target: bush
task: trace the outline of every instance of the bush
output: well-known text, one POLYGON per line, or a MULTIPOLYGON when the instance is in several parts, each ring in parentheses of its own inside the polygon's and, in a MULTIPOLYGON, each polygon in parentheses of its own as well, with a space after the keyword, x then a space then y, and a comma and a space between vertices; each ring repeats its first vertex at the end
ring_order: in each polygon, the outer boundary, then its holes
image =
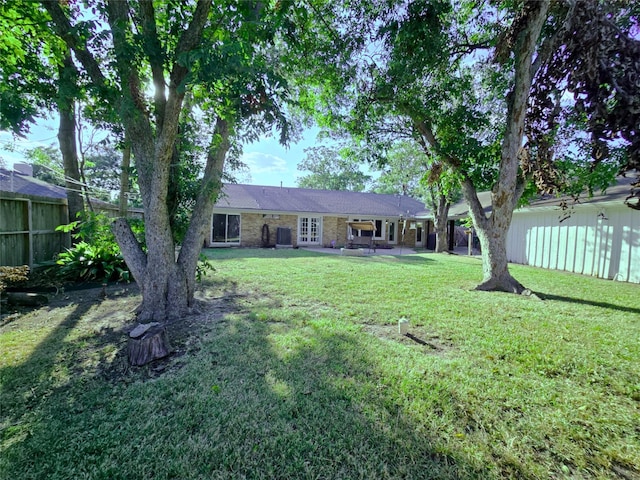
MULTIPOLYGON (((132 276, 123 258, 118 244, 111 230, 112 219, 103 214, 84 213, 82 220, 57 227, 57 231, 69 232, 77 242, 73 247, 58 255, 55 264, 55 274, 64 280, 81 281, 132 281, 132 276)), ((205 275, 215 269, 207 257, 201 254, 196 269, 196 279, 199 283, 205 275)), ((132 230, 144 250, 144 224, 142 220, 130 220, 132 230)))
MULTIPOLYGON (((111 230, 112 219, 103 214, 84 213, 82 220, 58 227, 57 231, 71 232, 73 239, 78 240, 73 247, 58 255, 56 263, 59 267, 57 273, 65 279, 77 281, 131 281, 131 274, 121 254, 120 249, 111 230)), ((143 225, 141 221, 132 225, 134 232, 139 236, 143 235, 143 225)))

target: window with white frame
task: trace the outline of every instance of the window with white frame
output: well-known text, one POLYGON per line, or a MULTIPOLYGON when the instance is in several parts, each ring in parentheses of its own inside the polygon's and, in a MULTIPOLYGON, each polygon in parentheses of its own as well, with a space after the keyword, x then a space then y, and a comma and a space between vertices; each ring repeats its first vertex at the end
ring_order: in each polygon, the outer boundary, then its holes
POLYGON ((298 244, 319 244, 321 241, 321 229, 322 221, 321 217, 308 217, 300 216, 298 223, 298 244))
POLYGON ((225 243, 230 244, 240 244, 240 214, 213 214, 212 229, 212 243, 217 244, 225 243))

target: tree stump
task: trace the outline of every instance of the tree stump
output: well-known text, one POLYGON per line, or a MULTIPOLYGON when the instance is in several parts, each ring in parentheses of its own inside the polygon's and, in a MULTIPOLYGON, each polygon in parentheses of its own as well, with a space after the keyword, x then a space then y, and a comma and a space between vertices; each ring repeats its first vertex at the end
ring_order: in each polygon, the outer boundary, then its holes
POLYGON ((139 325, 129 334, 128 355, 129 363, 133 366, 142 366, 154 360, 166 357, 171 353, 171 349, 165 327, 157 323, 139 325))

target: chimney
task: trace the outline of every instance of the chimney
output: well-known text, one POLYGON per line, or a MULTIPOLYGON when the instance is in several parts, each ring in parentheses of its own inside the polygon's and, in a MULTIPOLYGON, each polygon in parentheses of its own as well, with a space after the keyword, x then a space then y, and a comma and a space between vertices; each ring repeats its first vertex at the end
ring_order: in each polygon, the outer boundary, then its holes
POLYGON ((13 168, 15 172, 21 175, 32 177, 33 175, 33 167, 31 164, 23 163, 15 163, 13 168))

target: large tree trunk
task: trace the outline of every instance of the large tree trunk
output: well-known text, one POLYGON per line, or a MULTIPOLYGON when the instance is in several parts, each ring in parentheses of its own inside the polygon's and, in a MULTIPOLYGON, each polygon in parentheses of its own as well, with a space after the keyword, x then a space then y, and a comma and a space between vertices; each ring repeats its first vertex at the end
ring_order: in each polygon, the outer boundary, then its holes
MULTIPOLYGON (((145 202, 145 217, 150 219, 145 223, 145 234, 147 250, 145 254, 133 235, 127 221, 122 218, 114 222, 113 229, 125 259, 142 292, 142 302, 139 308, 139 321, 143 323, 154 321, 160 322, 181 317, 192 310, 195 290, 195 273, 200 253, 213 210, 213 205, 222 185, 221 180, 226 155, 230 146, 229 139, 230 132, 226 121, 218 119, 215 132, 209 152, 200 191, 193 210, 189 227, 177 258, 171 233, 168 209, 166 202, 145 202), (170 244, 170 249, 164 248, 170 244)), ((141 188, 147 188, 142 181, 141 188)))
POLYGON ((58 136, 60 150, 62 155, 69 214, 69 221, 73 222, 78 219, 78 214, 84 211, 84 205, 81 188, 81 181, 76 144, 76 124, 74 98, 71 94, 76 88, 75 78, 76 71, 68 51, 63 63, 59 68, 59 81, 57 106, 60 118, 58 136))
POLYGON ((526 288, 512 277, 508 269, 507 246, 506 242, 514 208, 521 193, 520 187, 512 195, 505 196, 505 192, 498 188, 503 200, 502 204, 493 192, 493 210, 491 216, 487 218, 479 201, 475 188, 470 180, 464 180, 462 184, 463 194, 470 207, 469 211, 482 248, 483 272, 483 282, 477 286, 477 290, 494 291, 500 291, 521 294, 526 288))
POLYGON ((463 194, 469 204, 472 219, 482 246, 483 270, 483 281, 476 289, 483 290, 493 290, 517 293, 521 293, 526 289, 510 275, 508 268, 506 239, 511 222, 513 212, 524 189, 524 179, 519 177, 519 157, 522 147, 525 118, 534 70, 532 61, 536 45, 546 18, 549 5, 549 0, 531 0, 523 5, 524 19, 515 35, 516 41, 513 48, 514 58, 514 86, 507 99, 507 109, 506 128, 502 144, 499 177, 491 193, 492 211, 489 217, 485 215, 472 182, 468 178, 462 181, 463 194))
MULTIPOLYGON (((191 271, 195 272, 199 250, 188 248, 184 259, 177 263, 167 204, 170 165, 178 131, 178 124, 183 104, 190 66, 183 60, 199 47, 212 5, 211 1, 201 0, 196 3, 191 20, 179 35, 170 59, 165 57, 156 27, 153 2, 142 2, 138 12, 142 19, 140 23, 142 33, 146 39, 143 50, 150 67, 150 72, 156 89, 152 109, 147 103, 140 74, 139 63, 130 61, 132 49, 128 32, 132 13, 128 2, 110 1, 105 3, 106 18, 110 28, 119 89, 113 98, 132 148, 145 212, 145 228, 146 252, 142 251, 125 220, 120 219, 114 223, 114 230, 124 258, 141 289, 142 297, 140 320, 144 322, 155 320, 161 322, 185 312, 192 300, 181 293, 187 289, 187 278, 191 271)), ((105 91, 110 91, 110 83, 101 68, 101 64, 91 51, 74 35, 69 20, 58 1, 48 1, 43 3, 51 16, 56 32, 74 52, 94 84, 105 91)), ((194 213, 194 237, 201 234, 203 227, 194 213)))

